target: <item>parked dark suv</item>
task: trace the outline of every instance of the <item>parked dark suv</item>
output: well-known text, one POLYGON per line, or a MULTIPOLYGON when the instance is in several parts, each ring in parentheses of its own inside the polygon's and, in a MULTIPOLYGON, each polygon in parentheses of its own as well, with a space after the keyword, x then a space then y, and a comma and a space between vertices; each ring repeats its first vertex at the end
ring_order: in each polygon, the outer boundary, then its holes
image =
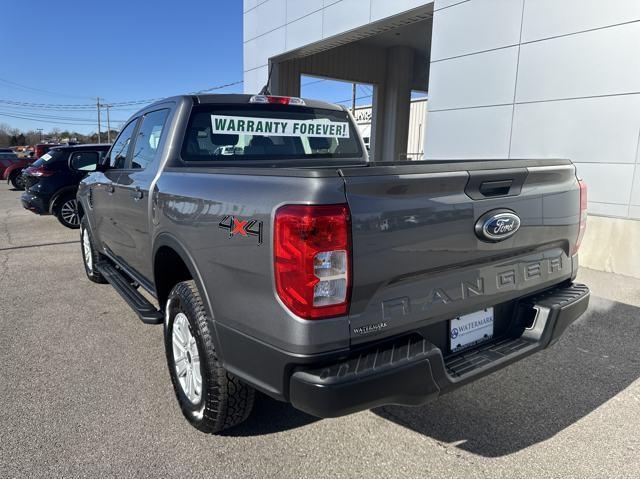
POLYGON ((50 214, 55 215, 63 226, 74 229, 79 228, 80 223, 76 195, 79 183, 86 174, 82 170, 78 171, 69 168, 69 162, 72 158, 76 166, 86 164, 89 168, 94 168, 108 150, 111 145, 103 144, 67 146, 53 148, 41 157, 22 173, 26 190, 22 197, 22 203, 25 208, 39 215, 50 214))

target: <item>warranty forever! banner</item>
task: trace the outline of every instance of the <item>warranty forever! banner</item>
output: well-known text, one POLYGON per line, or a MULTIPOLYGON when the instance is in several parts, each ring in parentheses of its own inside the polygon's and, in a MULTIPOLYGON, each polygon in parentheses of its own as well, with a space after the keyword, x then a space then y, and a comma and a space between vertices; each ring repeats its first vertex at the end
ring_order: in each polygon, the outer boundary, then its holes
POLYGON ((211 115, 212 129, 212 134, 234 134, 267 136, 308 137, 323 137, 350 138, 349 122, 333 122, 327 119, 298 120, 232 116, 218 115, 211 115))

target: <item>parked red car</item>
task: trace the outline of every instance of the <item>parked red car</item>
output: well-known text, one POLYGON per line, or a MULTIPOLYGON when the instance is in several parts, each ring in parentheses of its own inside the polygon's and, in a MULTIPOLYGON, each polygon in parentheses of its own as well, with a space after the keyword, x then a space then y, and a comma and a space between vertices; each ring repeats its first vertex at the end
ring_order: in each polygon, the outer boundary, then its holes
POLYGON ((62 146, 59 144, 36 144, 35 147, 34 151, 33 160, 34 161, 39 158, 45 154, 51 149, 58 146, 62 146))
POLYGON ((0 150, 0 175, 3 181, 8 181, 16 190, 24 190, 24 181, 22 177, 22 171, 47 152, 52 148, 61 145, 55 144, 39 144, 35 146, 34 155, 28 158, 19 158, 12 150, 6 149, 0 150))

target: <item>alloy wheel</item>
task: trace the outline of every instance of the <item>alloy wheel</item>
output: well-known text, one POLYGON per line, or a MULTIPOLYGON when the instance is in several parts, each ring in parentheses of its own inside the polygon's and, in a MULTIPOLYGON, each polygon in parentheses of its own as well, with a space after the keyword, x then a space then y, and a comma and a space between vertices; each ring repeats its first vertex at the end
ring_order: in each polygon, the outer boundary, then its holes
POLYGON ((78 204, 76 199, 72 199, 67 201, 62 205, 60 210, 60 214, 63 220, 68 224, 72 226, 78 226, 80 223, 80 218, 78 212, 78 204))
POLYGON ((199 355, 196 342, 190 330, 188 320, 185 314, 180 312, 176 316, 174 320, 172 334, 173 359, 177 378, 182 390, 191 403, 195 405, 200 402, 202 395, 202 378, 199 355))
POLYGON ((85 228, 83 231, 82 237, 84 256, 85 263, 88 271, 92 273, 93 271, 92 250, 88 230, 85 228))

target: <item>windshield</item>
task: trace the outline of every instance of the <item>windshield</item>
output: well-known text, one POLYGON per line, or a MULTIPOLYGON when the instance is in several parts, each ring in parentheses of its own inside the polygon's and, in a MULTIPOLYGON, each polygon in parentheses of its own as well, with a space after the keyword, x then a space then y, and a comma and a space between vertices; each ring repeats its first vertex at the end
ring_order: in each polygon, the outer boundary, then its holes
POLYGON ((330 158, 334 159, 361 158, 363 155, 359 139, 347 112, 296 106, 268 105, 202 105, 194 107, 182 147, 182 159, 189 162, 259 160, 273 160, 330 158))

